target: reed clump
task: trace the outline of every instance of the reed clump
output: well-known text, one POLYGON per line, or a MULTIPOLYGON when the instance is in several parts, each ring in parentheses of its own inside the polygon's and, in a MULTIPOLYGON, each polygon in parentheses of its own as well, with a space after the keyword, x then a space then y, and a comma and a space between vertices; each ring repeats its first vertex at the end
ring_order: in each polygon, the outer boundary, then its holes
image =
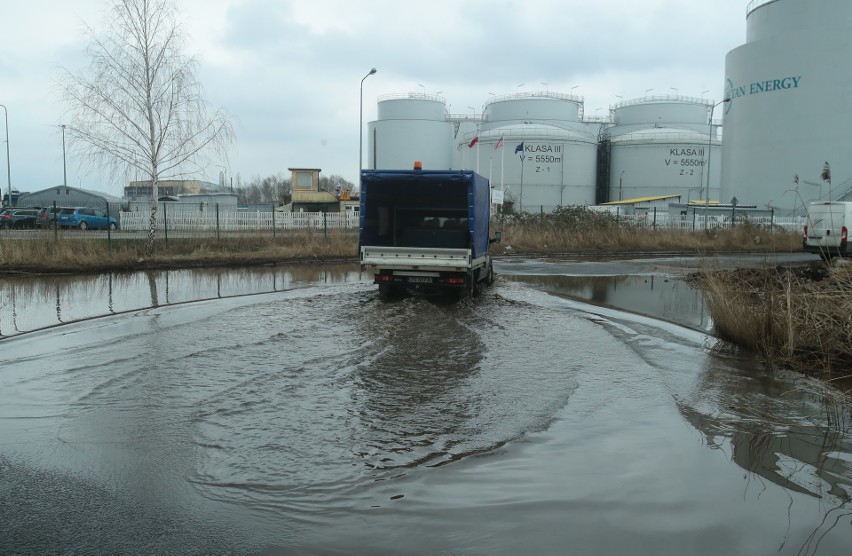
POLYGON ((708 268, 692 276, 695 284, 703 290, 716 333, 721 338, 759 352, 771 366, 793 369, 821 379, 849 384, 852 377, 852 269, 842 264, 829 267, 820 262, 809 266, 722 270, 708 268))

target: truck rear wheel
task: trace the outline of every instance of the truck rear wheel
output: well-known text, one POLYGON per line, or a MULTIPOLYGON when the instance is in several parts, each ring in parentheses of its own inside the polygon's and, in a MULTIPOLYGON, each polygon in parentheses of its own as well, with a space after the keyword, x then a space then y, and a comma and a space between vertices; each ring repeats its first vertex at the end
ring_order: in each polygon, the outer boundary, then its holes
POLYGON ((379 293, 381 297, 385 298, 389 298, 396 297, 400 296, 402 292, 401 288, 393 284, 379 284, 379 293))

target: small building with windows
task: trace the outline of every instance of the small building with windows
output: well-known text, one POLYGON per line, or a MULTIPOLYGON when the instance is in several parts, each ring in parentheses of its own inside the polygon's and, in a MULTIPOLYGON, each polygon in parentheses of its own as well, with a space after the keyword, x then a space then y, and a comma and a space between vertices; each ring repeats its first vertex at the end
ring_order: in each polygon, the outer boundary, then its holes
POLYGON ((339 212, 341 207, 338 197, 332 193, 319 190, 319 177, 320 169, 304 168, 288 168, 291 172, 292 194, 292 212, 339 212))
POLYGON ((31 193, 21 194, 18 200, 18 206, 25 207, 81 207, 100 209, 108 213, 114 217, 122 210, 126 210, 126 203, 123 199, 106 193, 67 186, 62 185, 31 193))

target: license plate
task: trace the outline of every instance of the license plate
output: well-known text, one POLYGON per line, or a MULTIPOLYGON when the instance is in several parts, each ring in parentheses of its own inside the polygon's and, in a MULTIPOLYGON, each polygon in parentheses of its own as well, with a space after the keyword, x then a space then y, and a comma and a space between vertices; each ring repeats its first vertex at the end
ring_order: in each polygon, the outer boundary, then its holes
POLYGON ((428 283, 426 284, 432 283, 432 278, 430 277, 409 277, 408 280, 411 283, 428 283))

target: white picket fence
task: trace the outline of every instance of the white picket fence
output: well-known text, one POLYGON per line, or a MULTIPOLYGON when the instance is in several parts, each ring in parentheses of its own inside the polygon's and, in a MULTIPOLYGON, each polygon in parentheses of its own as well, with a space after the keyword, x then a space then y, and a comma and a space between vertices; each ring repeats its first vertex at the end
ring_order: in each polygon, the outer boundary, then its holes
MULTIPOLYGON (((217 231, 296 230, 357 229, 359 220, 357 215, 350 212, 342 213, 304 212, 281 212, 209 211, 169 211, 164 215, 162 210, 157 213, 157 228, 179 231, 217 231)), ((120 217, 120 229, 127 231, 140 231, 148 229, 150 214, 146 212, 121 212, 120 217)))

